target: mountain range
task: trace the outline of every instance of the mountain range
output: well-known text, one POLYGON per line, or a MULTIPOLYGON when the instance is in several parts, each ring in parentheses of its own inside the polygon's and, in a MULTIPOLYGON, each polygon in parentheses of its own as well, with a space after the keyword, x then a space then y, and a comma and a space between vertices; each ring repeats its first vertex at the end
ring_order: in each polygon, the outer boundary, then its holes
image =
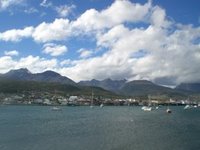
POLYGON ((101 81, 94 79, 90 81, 81 81, 77 84, 84 86, 95 86, 100 87, 107 90, 114 92, 119 92, 122 87, 127 81, 128 80, 123 79, 125 80, 113 80, 108 78, 108 79, 103 80, 101 81))
MULTIPOLYGON (((9 87, 12 87, 12 83, 24 83, 28 82, 32 84, 34 83, 35 88, 37 88, 36 84, 40 83, 40 86, 45 86, 43 85, 45 82, 46 86, 51 86, 52 84, 57 86, 61 86, 62 88, 67 86, 76 91, 85 91, 82 89, 88 89, 88 87, 92 87, 98 89, 98 92, 101 93, 101 91, 108 94, 109 93, 112 95, 119 94, 117 95, 134 96, 146 96, 150 94, 153 95, 166 95, 169 97, 185 97, 189 94, 198 93, 200 92, 200 83, 184 83, 179 85, 175 88, 174 89, 158 85, 153 83, 153 82, 146 80, 140 80, 128 81, 124 79, 125 80, 118 80, 106 79, 101 81, 93 79, 94 80, 86 81, 81 81, 77 83, 67 77, 61 75, 53 71, 47 71, 40 73, 31 73, 28 69, 24 68, 19 69, 15 70, 10 70, 10 71, 4 74, 0 74, 0 81, 4 83, 4 86, 7 86, 6 82, 10 83, 9 87)), ((1 88, 5 89, 1 85, 0 91, 1 93, 1 88)), ((31 87, 28 88, 32 89, 31 87)))
POLYGON ((197 93, 200 93, 200 83, 182 83, 175 88, 175 89, 179 90, 183 90, 197 93))
POLYGON ((53 71, 46 71, 42 73, 40 73, 32 74, 29 70, 25 68, 21 68, 21 69, 14 70, 10 70, 10 71, 4 74, 1 74, 0 78, 1 77, 8 79, 16 80, 27 81, 31 81, 48 82, 54 82, 63 84, 76 85, 76 83, 72 80, 53 71))

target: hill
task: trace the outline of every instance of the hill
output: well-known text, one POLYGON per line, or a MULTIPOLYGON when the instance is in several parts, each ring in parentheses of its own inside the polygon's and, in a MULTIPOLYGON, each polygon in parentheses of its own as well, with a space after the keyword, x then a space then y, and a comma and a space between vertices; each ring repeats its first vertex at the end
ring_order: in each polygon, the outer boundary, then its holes
POLYGON ((126 82, 125 78, 124 80, 113 80, 108 78, 108 79, 103 80, 101 81, 93 79, 94 80, 88 81, 81 81, 78 83, 79 85, 88 86, 93 86, 100 87, 107 90, 114 92, 117 92, 115 93, 119 92, 120 89, 126 82))
POLYGON ((14 70, 10 70, 10 71, 6 73, 1 75, 1 77, 8 79, 15 80, 26 81, 30 81, 47 82, 54 82, 64 84, 76 85, 76 83, 70 79, 55 72, 51 71, 47 71, 40 73, 32 74, 29 70, 25 68, 21 68, 21 69, 14 70))
POLYGON ((15 93, 28 93, 26 92, 38 93, 42 94, 43 93, 48 92, 52 94, 56 93, 55 92, 60 94, 61 95, 84 95, 86 96, 91 95, 92 91, 94 92, 95 96, 112 97, 119 97, 119 96, 111 92, 98 87, 91 87, 83 86, 85 87, 66 84, 62 84, 54 82, 47 82, 29 81, 14 80, 6 79, 1 77, 0 80, 0 93, 6 93, 10 94, 15 93))
POLYGON ((200 83, 182 83, 175 88, 178 90, 189 91, 195 93, 200 93, 200 83))
POLYGON ((158 85, 155 84, 149 81, 145 80, 136 80, 129 82, 125 83, 123 87, 120 90, 121 94, 133 96, 143 96, 147 97, 149 95, 161 96, 165 95, 165 97, 170 98, 177 98, 186 97, 186 93, 185 95, 183 92, 166 87, 165 87, 158 85))
POLYGON ((0 92, 12 92, 35 91, 42 92, 46 91, 50 92, 59 91, 63 94, 67 94, 72 95, 72 94, 81 95, 91 95, 91 91, 94 90, 95 94, 100 95, 111 97, 120 97, 119 95, 135 97, 146 97, 149 95, 155 95, 159 97, 171 98, 175 98, 179 99, 187 97, 190 95, 200 93, 200 83, 182 84, 173 89, 155 84, 149 81, 145 80, 136 80, 128 82, 124 79, 125 80, 117 80, 107 79, 100 81, 94 79, 90 81, 81 81, 77 83, 67 77, 61 75, 53 71, 47 71, 40 73, 31 73, 27 68, 21 68, 23 69, 11 70, 4 74, 0 74, 0 92))

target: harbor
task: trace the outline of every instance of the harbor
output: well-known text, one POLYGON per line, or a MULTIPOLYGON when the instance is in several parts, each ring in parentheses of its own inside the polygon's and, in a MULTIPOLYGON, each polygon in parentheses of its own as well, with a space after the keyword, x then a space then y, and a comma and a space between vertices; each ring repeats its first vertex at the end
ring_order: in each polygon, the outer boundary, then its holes
POLYGON ((165 113, 166 107, 161 107, 156 111, 152 111, 149 113, 143 112, 139 106, 135 106, 131 107, 127 106, 115 106, 117 107, 107 106, 102 109, 102 108, 95 106, 91 110, 88 106, 72 107, 61 107, 62 111, 51 111, 52 106, 23 106, 5 105, 0 107, 0 133, 4 136, 0 136, 0 150, 11 150, 15 149, 20 150, 36 150, 40 149, 45 150, 53 150, 57 149, 62 150, 70 149, 79 150, 88 150, 117 149, 134 150, 132 149, 143 150, 147 149, 150 150, 180 150, 178 149, 185 150, 200 149, 199 141, 200 123, 199 117, 200 109, 192 109, 185 111, 183 106, 169 106, 174 111, 169 115, 165 113))

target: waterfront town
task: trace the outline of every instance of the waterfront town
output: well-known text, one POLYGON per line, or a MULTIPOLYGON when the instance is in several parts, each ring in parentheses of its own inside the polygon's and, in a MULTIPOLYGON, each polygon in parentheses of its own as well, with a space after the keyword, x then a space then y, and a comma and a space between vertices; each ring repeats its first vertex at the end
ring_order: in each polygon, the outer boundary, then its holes
POLYGON ((59 95, 51 94, 47 92, 42 94, 40 92, 36 93, 30 93, 32 92, 24 94, 10 94, 0 93, 0 105, 50 105, 54 105, 75 106, 85 106, 94 105, 98 106, 102 104, 105 106, 143 106, 148 105, 150 104, 154 106, 163 105, 195 105, 200 106, 200 102, 196 100, 182 99, 178 100, 172 99, 163 99, 165 98, 160 99, 160 97, 152 96, 148 98, 108 98, 97 96, 86 96, 80 95, 82 96, 71 95, 63 96, 59 95))

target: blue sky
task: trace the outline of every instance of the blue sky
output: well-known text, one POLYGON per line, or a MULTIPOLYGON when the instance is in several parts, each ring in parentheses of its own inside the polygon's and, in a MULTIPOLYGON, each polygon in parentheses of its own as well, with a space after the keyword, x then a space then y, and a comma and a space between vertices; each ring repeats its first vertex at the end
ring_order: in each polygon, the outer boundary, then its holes
POLYGON ((200 12, 198 8, 200 4, 199 0, 188 0, 184 1, 178 0, 169 1, 163 0, 118 0, 114 1, 100 0, 90 0, 86 1, 74 0, 0 0, 0 73, 4 73, 11 69, 26 68, 33 72, 41 72, 47 70, 54 70, 76 81, 85 80, 98 79, 102 80, 106 78, 135 80, 136 79, 146 79, 163 84, 167 83, 173 85, 183 82, 200 82, 200 69, 198 65, 200 62, 200 12), (169 79, 169 82, 163 81, 169 79))

